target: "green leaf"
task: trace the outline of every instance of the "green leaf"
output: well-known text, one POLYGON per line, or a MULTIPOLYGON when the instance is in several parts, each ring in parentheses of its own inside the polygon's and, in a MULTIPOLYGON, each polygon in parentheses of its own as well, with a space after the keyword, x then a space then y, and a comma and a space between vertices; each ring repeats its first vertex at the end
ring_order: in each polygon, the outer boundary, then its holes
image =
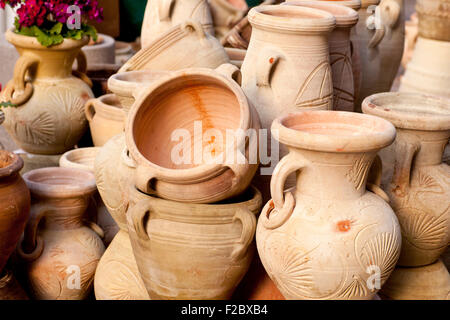
POLYGON ((86 35, 90 36, 94 42, 97 41, 98 35, 97 36, 97 31, 95 27, 90 25, 83 24, 83 28, 82 29, 86 35))
POLYGON ((54 45, 61 44, 64 40, 63 36, 59 34, 55 34, 53 35, 50 33, 48 33, 44 30, 43 30, 36 26, 33 26, 33 29, 39 43, 45 47, 49 47, 54 45))
POLYGON ((59 22, 55 24, 49 31, 50 34, 53 35, 60 35, 62 31, 63 25, 63 24, 59 22))
POLYGON ((1 102, 0 104, 0 108, 13 107, 17 107, 17 105, 13 104, 10 102, 1 102))

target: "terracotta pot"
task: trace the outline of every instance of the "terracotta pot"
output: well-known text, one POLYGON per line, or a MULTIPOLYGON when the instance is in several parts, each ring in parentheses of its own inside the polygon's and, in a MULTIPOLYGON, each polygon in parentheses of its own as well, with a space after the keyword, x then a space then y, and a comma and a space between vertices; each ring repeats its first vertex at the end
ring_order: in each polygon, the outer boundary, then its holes
POLYGON ((135 183, 138 189, 148 194, 175 201, 199 203, 212 203, 238 195, 247 189, 258 168, 259 160, 257 155, 259 119, 236 80, 240 77, 239 69, 231 64, 225 64, 215 70, 203 69, 194 69, 177 71, 155 83, 141 94, 129 114, 126 133, 126 139, 131 157, 137 164, 135 183), (228 137, 230 130, 233 135, 229 140, 228 137))
POLYGON ((222 39, 230 30, 233 26, 237 24, 246 14, 248 10, 248 6, 245 0, 208 0, 210 7, 213 20, 214 24, 215 35, 218 39, 222 39))
POLYGON ((450 300, 450 276, 448 271, 442 261, 440 260, 428 266, 414 268, 402 267, 397 267, 383 287, 380 294, 383 299, 404 300, 450 300))
POLYGON ((92 138, 95 146, 100 147, 104 145, 109 139, 124 131, 124 120, 126 115, 118 98, 112 94, 107 94, 96 99, 92 99, 87 102, 85 106, 85 114, 90 126, 92 138))
POLYGON ((247 52, 247 50, 234 48, 225 48, 225 50, 230 60, 230 63, 238 67, 239 68, 241 68, 247 52))
MULTIPOLYGON (((90 213, 90 218, 100 226, 104 233, 103 241, 106 247, 109 245, 119 230, 118 226, 111 216, 102 200, 98 192, 96 192, 92 199, 90 213)), ((94 166, 96 157, 101 149, 97 147, 95 148, 85 148, 75 149, 64 154, 60 160, 60 167, 67 168, 72 168, 79 169, 94 173, 94 166)))
POLYGON ((32 200, 31 216, 26 228, 23 241, 18 248, 18 253, 23 263, 31 295, 37 300, 82 300, 87 298, 92 291, 95 272, 98 262, 105 250, 102 240, 103 231, 91 221, 85 220, 85 215, 91 197, 96 190, 94 174, 83 170, 63 168, 48 168, 31 171, 23 176, 32 194, 32 200))
POLYGON ((418 14, 419 22, 419 36, 425 38, 443 41, 450 41, 450 0, 417 0, 416 6, 416 10, 418 14))
POLYGON ((290 1, 284 4, 291 5, 308 7, 322 10, 330 13, 336 18, 336 27, 332 32, 329 38, 329 46, 330 62, 332 69, 334 94, 333 101, 333 109, 341 111, 354 111, 354 94, 355 86, 353 77, 352 54, 352 50, 350 40, 350 31, 356 24, 358 20, 358 14, 355 10, 339 5, 331 4, 327 2, 319 1, 290 1))
POLYGON ((391 88, 398 71, 403 53, 405 36, 404 31, 404 9, 403 0, 370 0, 362 0, 362 6, 359 12, 359 21, 351 36, 352 41, 357 44, 361 65, 361 90, 358 97, 356 97, 356 111, 361 112, 362 101, 367 97, 373 94, 381 92, 389 92, 391 88), (380 19, 376 20, 374 15, 375 11, 367 8, 379 5, 379 11, 380 19), (377 27, 376 21, 381 21, 377 27))
POLYGON ((169 74, 171 72, 165 71, 155 71, 143 70, 141 71, 133 71, 118 73, 110 77, 108 81, 108 86, 112 93, 113 92, 119 101, 126 113, 128 112, 135 101, 140 92, 147 87, 152 83, 169 74))
POLYGON ((105 34, 98 33, 98 42, 93 44, 93 41, 86 46, 82 49, 86 56, 87 60, 88 67, 91 65, 100 63, 115 64, 115 42, 114 38, 105 34))
POLYGON ((393 176, 386 190, 391 199, 391 204, 396 213, 401 225, 403 234, 402 251, 399 261, 399 266, 422 266, 434 263, 445 250, 450 242, 450 167, 442 162, 444 149, 450 137, 450 100, 417 94, 403 93, 384 93, 374 95, 366 99, 363 104, 363 112, 384 118, 393 123, 397 128, 398 135, 394 147, 395 163, 393 176))
POLYGON ((131 241, 138 266, 151 299, 178 300, 197 300, 230 299, 235 289, 249 268, 255 251, 254 238, 256 226, 256 215, 260 211, 262 203, 261 195, 257 189, 251 188, 239 198, 228 200, 222 203, 208 205, 202 204, 188 204, 159 199, 142 194, 131 184, 130 198, 131 204, 127 214, 127 218, 131 241))
POLYGON ((431 40, 419 37, 411 60, 408 65, 399 90, 402 92, 412 92, 435 95, 450 98, 450 59, 447 58, 450 56, 450 42, 431 40))
POLYGON ((50 155, 61 154, 73 148, 86 131, 87 123, 84 113, 84 106, 87 100, 94 97, 89 85, 93 85, 84 73, 86 69, 86 59, 80 48, 89 42, 88 37, 78 40, 65 39, 62 44, 48 48, 39 44, 36 38, 16 34, 10 29, 6 34, 6 39, 13 44, 19 52, 21 56, 16 65, 13 79, 7 85, 3 92, 0 100, 9 101, 18 106, 17 108, 8 108, 4 110, 6 116, 5 127, 19 146, 28 153, 50 155), (72 64, 76 58, 78 62, 78 70, 74 73, 78 77, 72 76, 72 64))
POLYGON ((17 244, 24 230, 29 215, 30 207, 30 195, 27 187, 25 183, 22 179, 19 173, 23 166, 23 160, 18 156, 12 153, 0 149, 0 241, 0 275, 10 256, 14 251, 17 244))
POLYGON ((327 111, 306 111, 287 115, 274 121, 272 132, 279 141, 289 147, 290 152, 277 166, 272 177, 271 186, 272 199, 264 208, 259 219, 256 238, 260 257, 264 267, 283 295, 288 299, 373 299, 394 268, 400 253, 401 241, 400 229, 396 216, 386 201, 389 197, 378 187, 381 176, 381 161, 375 156, 378 150, 391 144, 395 138, 395 129, 389 122, 379 118, 355 113, 327 111), (296 189, 284 193, 284 185, 288 176, 295 172, 297 176, 296 189), (376 270, 380 274, 380 282, 373 281, 371 275, 376 270))
POLYGON ((224 49, 216 38, 206 33, 198 23, 192 21, 188 21, 172 28, 145 46, 135 55, 128 61, 124 65, 119 72, 123 72, 137 70, 150 70, 154 71, 163 70, 176 70, 196 67, 215 68, 230 61, 224 49))
POLYGON ((214 36, 214 30, 212 18, 209 5, 207 0, 152 0, 147 3, 141 34, 141 41, 144 48, 150 45, 152 41, 159 37, 171 28, 189 20, 194 21, 200 25, 206 32, 213 36, 214 36))
POLYGON ((0 273, 0 301, 17 300, 29 300, 25 292, 15 278, 12 272, 6 269, 3 273, 0 273))
POLYGON ((95 96, 95 97, 99 97, 108 93, 107 82, 112 75, 116 74, 123 64, 105 64, 99 63, 101 64, 93 64, 89 65, 89 68, 86 73, 93 83, 92 90, 95 96))

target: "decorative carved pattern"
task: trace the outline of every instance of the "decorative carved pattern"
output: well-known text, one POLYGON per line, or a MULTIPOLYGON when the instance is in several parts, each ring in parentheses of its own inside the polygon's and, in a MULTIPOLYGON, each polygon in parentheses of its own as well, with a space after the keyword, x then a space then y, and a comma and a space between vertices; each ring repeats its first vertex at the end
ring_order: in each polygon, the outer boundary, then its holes
POLYGON ((42 111, 39 115, 32 120, 28 121, 16 121, 13 125, 13 129, 17 137, 20 137, 28 143, 37 145, 50 144, 54 143, 56 141, 55 132, 55 122, 52 115, 46 111, 42 111))
POLYGON ((354 97, 353 92, 346 91, 346 87, 353 91, 353 82, 347 80, 353 79, 353 72, 352 61, 351 57, 347 54, 335 52, 334 53, 330 53, 331 63, 330 62, 333 72, 334 94, 334 105, 336 110, 338 106, 344 105, 349 107, 349 111, 353 111, 354 103, 354 97))
POLYGON ((347 178, 349 182, 353 183, 356 190, 360 190, 364 183, 366 177, 369 171, 371 163, 371 161, 367 160, 366 161, 363 157, 355 161, 352 167, 346 175, 346 179, 347 178))
POLYGON ((338 298, 350 299, 353 298, 359 298, 366 297, 368 294, 368 289, 366 283, 358 276, 354 275, 353 278, 352 282, 350 283, 348 287, 347 287, 339 293, 338 298))

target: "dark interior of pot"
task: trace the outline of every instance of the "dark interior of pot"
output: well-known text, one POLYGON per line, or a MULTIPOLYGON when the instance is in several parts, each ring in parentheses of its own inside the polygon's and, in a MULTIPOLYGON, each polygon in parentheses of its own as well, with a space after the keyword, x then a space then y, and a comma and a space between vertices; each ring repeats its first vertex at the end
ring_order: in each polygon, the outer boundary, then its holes
POLYGON ((380 118, 347 112, 323 111, 303 112, 293 114, 283 119, 282 124, 287 128, 312 134, 336 136, 351 136, 366 135, 370 133, 384 132, 389 124, 389 123, 380 118))
POLYGON ((12 154, 11 153, 4 150, 0 150, 0 169, 5 168, 9 166, 13 163, 14 159, 12 154))
POLYGON ((240 127, 241 115, 240 105, 236 96, 225 84, 215 78, 204 75, 187 75, 169 80, 155 90, 145 99, 136 115, 132 128, 135 142, 140 153, 151 162, 162 167, 172 169, 187 169, 203 164, 222 154, 225 148, 227 129, 234 131, 240 127))

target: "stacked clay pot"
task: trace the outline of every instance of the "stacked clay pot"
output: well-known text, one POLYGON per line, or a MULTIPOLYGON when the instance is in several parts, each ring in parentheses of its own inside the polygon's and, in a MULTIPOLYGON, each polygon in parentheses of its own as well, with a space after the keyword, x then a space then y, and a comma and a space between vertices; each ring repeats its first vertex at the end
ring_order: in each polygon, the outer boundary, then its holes
POLYGON ((450 167, 443 162, 443 153, 450 137, 450 100, 431 96, 412 93, 380 93, 367 98, 363 105, 363 111, 390 121, 396 126, 398 134, 392 150, 395 158, 393 162, 394 170, 385 188, 391 200, 391 206, 395 210, 401 226, 403 240, 401 253, 397 268, 383 289, 383 295, 392 299, 450 299, 450 275, 439 257, 444 253, 450 242, 450 167))
POLYGON ((93 285, 94 275, 99 261, 105 250, 104 244, 101 239, 104 235, 100 227, 88 219, 87 212, 91 198, 96 191, 95 178, 93 174, 84 170, 70 168, 44 168, 31 171, 23 176, 31 192, 32 198, 31 216, 26 227, 22 243, 18 247, 18 254, 21 260, 30 295, 35 299, 42 300, 84 300, 90 295, 93 285))

